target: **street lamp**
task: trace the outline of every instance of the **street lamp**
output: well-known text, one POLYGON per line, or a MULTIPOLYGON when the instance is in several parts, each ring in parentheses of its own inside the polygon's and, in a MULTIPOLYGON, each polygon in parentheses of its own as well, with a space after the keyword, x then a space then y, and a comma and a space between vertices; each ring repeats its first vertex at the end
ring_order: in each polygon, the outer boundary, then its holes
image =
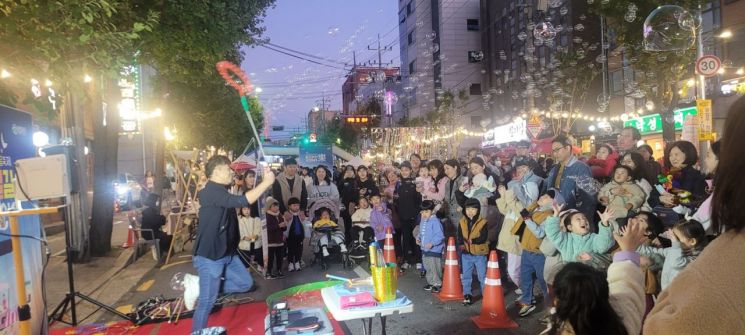
POLYGON ((254 91, 256 93, 262 93, 263 91, 264 90, 260 87, 256 87, 254 91))
POLYGON ((734 36, 731 30, 725 30, 721 32, 717 37, 723 39, 728 39, 734 36))
POLYGON ((33 133, 32 137, 32 141, 35 147, 42 147, 48 145, 49 143, 49 137, 47 133, 40 131, 38 131, 33 133))

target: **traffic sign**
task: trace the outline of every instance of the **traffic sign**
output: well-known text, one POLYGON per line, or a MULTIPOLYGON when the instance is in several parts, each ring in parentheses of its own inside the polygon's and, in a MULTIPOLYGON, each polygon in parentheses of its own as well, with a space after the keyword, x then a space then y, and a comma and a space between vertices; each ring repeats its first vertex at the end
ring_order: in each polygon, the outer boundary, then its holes
POLYGON ((710 77, 716 75, 721 67, 721 59, 714 55, 706 55, 699 58, 696 63, 696 73, 706 77, 710 77))
POLYGON ((541 120, 539 116, 537 115, 532 115, 529 121, 528 120, 527 128, 529 132, 533 138, 537 138, 539 136, 543 129, 543 125, 541 120))

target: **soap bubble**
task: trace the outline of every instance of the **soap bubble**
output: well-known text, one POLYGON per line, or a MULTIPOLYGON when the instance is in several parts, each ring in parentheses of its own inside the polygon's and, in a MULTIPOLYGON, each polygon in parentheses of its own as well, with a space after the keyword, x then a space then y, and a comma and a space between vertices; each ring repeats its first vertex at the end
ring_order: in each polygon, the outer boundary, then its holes
POLYGON ((636 20, 636 16, 637 17, 635 12, 627 12, 624 17, 624 20, 628 22, 632 22, 636 20))
POLYGON ((695 42, 696 36, 695 28, 691 25, 695 25, 695 21, 690 18, 691 14, 680 6, 672 5, 667 5, 659 7, 649 14, 644 23, 643 33, 644 37, 643 45, 646 51, 668 51, 685 50, 691 48, 695 42))
POLYGON ((559 12, 560 12, 561 15, 566 15, 568 12, 569 11, 567 7, 562 7, 559 12))
POLYGON ((605 55, 601 54, 596 57, 596 62, 601 63, 605 63, 607 61, 607 57, 605 55))
POLYGON ((424 26, 424 21, 422 20, 418 20, 418 22, 417 20, 415 24, 416 26, 416 27, 420 28, 424 26))
POLYGON ((536 40, 553 40, 556 36, 557 33, 556 30, 550 22, 544 22, 537 24, 533 31, 533 34, 536 40))
POLYGON ((583 31, 585 28, 583 24, 579 23, 575 25, 574 28, 577 31, 583 31))
POLYGON ((581 14, 578 18, 583 21, 587 19, 585 18, 587 18, 585 14, 581 14))
POLYGON ((573 39, 573 42, 577 44, 581 44, 583 40, 581 37, 577 36, 576 35, 573 39))
POLYGON ((184 280, 185 274, 181 272, 176 272, 173 276, 170 281, 170 285, 173 290, 178 291, 182 291, 185 289, 184 284, 184 280))
POLYGON ((594 2, 594 0, 587 0, 588 5, 589 4, 593 4, 594 2))
POLYGON ((340 30, 338 27, 329 27, 328 30, 328 34, 334 36, 338 34, 340 30))
POLYGON ((565 1, 561 0, 549 0, 548 2, 548 6, 551 8, 556 8, 560 7, 563 3, 565 1))
POLYGON ((629 3, 628 8, 627 6, 627 11, 630 12, 634 12, 638 11, 638 8, 636 4, 634 3, 629 3))
POLYGON ((524 41, 527 37, 527 33, 523 31, 521 31, 517 36, 520 41, 524 41))
POLYGON ((426 38, 432 41, 436 39, 437 35, 437 33, 436 31, 432 31, 425 34, 425 38, 426 38))
POLYGON ((611 1, 609 0, 601 0, 601 4, 605 5, 609 3, 611 1))
POLYGON ((438 43, 433 43, 431 47, 430 46, 430 51, 433 53, 439 52, 440 48, 438 43))

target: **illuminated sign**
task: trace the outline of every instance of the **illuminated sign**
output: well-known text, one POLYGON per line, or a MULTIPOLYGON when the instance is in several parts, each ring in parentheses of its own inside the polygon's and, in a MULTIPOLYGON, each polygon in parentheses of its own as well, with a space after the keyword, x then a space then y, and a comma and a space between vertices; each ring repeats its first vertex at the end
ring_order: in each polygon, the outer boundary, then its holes
POLYGON ((522 119, 520 119, 511 123, 493 128, 484 134, 482 142, 482 147, 490 147, 501 144, 520 141, 524 140, 528 140, 526 121, 522 119))

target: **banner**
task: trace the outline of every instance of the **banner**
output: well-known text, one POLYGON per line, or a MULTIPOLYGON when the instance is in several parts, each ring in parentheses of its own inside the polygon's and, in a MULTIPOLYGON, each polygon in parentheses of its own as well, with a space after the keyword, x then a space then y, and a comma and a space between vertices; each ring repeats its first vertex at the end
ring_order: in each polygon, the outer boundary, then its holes
POLYGON ((491 147, 501 144, 520 141, 529 139, 526 130, 526 121, 521 119, 508 124, 496 127, 486 132, 483 137, 482 144, 482 148, 491 147))
MULTIPOLYGON (((18 334, 20 330, 18 320, 18 300, 16 294, 15 272, 17 268, 13 261, 13 252, 20 252, 23 257, 23 266, 26 290, 31 311, 30 329, 32 334, 38 334, 45 333, 46 321, 41 291, 41 274, 43 262, 40 243, 36 240, 25 238, 21 239, 22 250, 12 250, 10 236, 0 235, 0 293, 0 335, 18 334)), ((32 142, 32 124, 30 114, 0 104, 0 210, 6 211, 14 206, 15 194, 13 182, 14 175, 13 166, 16 160, 35 156, 35 149, 32 142)), ((19 217, 20 233, 40 238, 41 225, 38 215, 19 217)), ((10 227, 7 218, 0 218, 0 233, 10 234, 10 227)))
POLYGON ((314 167, 320 165, 325 165, 330 170, 334 163, 331 145, 301 145, 299 148, 299 155, 298 164, 303 167, 314 167))

